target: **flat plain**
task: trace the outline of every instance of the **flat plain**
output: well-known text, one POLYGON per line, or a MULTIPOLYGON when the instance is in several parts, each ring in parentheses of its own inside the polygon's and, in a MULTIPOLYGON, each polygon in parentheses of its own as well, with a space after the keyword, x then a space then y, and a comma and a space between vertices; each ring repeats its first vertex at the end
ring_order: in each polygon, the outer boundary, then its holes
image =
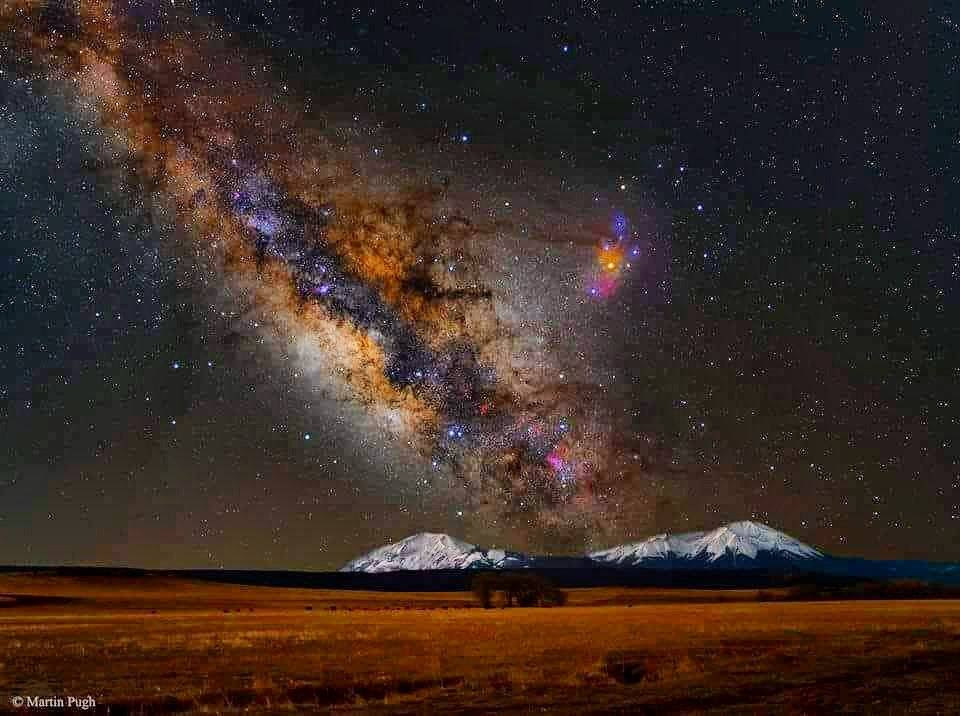
POLYGON ((0 709, 11 708, 13 696, 93 696, 101 713, 268 713, 297 710, 393 714, 582 713, 960 713, 960 600, 764 601, 752 590, 570 589, 567 607, 480 609, 469 593, 392 593, 240 586, 156 576, 118 577, 69 577, 38 573, 0 574, 0 709))

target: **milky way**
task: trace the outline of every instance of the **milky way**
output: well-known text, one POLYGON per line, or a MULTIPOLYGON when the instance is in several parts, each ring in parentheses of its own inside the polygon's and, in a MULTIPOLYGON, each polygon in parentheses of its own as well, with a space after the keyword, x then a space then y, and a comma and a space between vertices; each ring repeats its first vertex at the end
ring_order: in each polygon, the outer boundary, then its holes
POLYGON ((186 565, 336 567, 366 548, 424 530, 448 532, 473 543, 575 554, 659 532, 711 529, 723 521, 757 519, 837 554, 955 559, 960 527, 956 307, 960 277, 955 201, 956 18, 831 4, 733 6, 686 2, 456 3, 161 0, 60 1, 0 0, 0 329, 0 560, 186 565))
MULTIPOLYGON (((442 183, 427 180, 388 191, 377 190, 346 162, 333 158, 329 142, 311 129, 259 62, 214 42, 207 27, 201 39, 187 30, 167 37, 151 30, 149 8, 138 15, 107 3, 83 2, 76 13, 23 1, 3 4, 3 22, 15 26, 27 59, 76 92, 79 103, 92 103, 103 126, 115 132, 144 191, 159 193, 175 205, 177 222, 195 237, 197 250, 214 258, 225 286, 240 292, 263 322, 260 330, 283 345, 300 345, 303 361, 314 364, 339 399, 362 405, 375 426, 414 449, 428 469, 447 479, 474 518, 541 530, 545 527, 594 533, 614 525, 631 493, 642 491, 642 470, 629 459, 637 453, 602 388, 559 367, 588 339, 574 335, 535 358, 515 347, 527 339, 505 315, 512 311, 488 284, 499 243, 512 229, 459 212, 442 183), (537 377, 522 368, 523 361, 538 363, 537 377)), ((622 214, 597 211, 588 220, 595 230, 561 235, 576 247, 582 280, 574 289, 577 307, 611 299, 649 257, 651 241, 622 214)))

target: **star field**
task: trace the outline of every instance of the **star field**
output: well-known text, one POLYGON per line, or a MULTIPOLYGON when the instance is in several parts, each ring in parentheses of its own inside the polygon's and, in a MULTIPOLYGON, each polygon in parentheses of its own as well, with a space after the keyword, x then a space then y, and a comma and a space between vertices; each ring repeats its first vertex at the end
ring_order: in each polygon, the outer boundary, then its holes
POLYGON ((956 303, 960 270, 955 171, 960 139, 955 92, 957 18, 824 3, 760 3, 720 11, 706 3, 653 4, 562 2, 524 8, 505 3, 197 3, 177 7, 144 0, 43 9, 25 0, 0 13, 0 201, 2 256, 0 563, 118 563, 151 566, 334 568, 368 547, 419 531, 445 531, 482 544, 575 553, 658 532, 708 528, 728 520, 758 518, 830 553, 960 560, 960 475, 956 303))

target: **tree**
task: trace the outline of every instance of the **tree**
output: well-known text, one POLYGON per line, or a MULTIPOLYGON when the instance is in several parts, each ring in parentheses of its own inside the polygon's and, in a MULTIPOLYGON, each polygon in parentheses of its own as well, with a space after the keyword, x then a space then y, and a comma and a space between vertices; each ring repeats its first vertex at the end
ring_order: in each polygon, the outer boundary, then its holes
POLYGON ((491 608, 498 593, 501 606, 506 607, 518 606, 523 607, 540 607, 561 606, 566 603, 566 594, 540 575, 526 572, 506 572, 500 573, 488 572, 477 575, 472 582, 472 589, 478 601, 483 608, 491 608))
POLYGON ((481 574, 473 579, 472 584, 472 589, 477 600, 484 609, 490 609, 492 606, 492 589, 491 580, 487 578, 491 575, 481 574))

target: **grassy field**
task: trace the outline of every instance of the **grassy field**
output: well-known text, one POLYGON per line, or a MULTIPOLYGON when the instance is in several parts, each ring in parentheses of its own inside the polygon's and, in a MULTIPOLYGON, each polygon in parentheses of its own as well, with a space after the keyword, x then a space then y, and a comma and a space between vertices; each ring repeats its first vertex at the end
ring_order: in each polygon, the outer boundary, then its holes
POLYGON ((275 711, 305 709, 351 713, 480 714, 495 712, 599 713, 960 713, 960 601, 769 602, 748 591, 571 589, 568 607, 546 609, 478 610, 468 594, 401 594, 248 587, 155 578, 73 578, 3 574, 0 585, 0 710, 15 696, 93 695, 102 713, 275 711))

